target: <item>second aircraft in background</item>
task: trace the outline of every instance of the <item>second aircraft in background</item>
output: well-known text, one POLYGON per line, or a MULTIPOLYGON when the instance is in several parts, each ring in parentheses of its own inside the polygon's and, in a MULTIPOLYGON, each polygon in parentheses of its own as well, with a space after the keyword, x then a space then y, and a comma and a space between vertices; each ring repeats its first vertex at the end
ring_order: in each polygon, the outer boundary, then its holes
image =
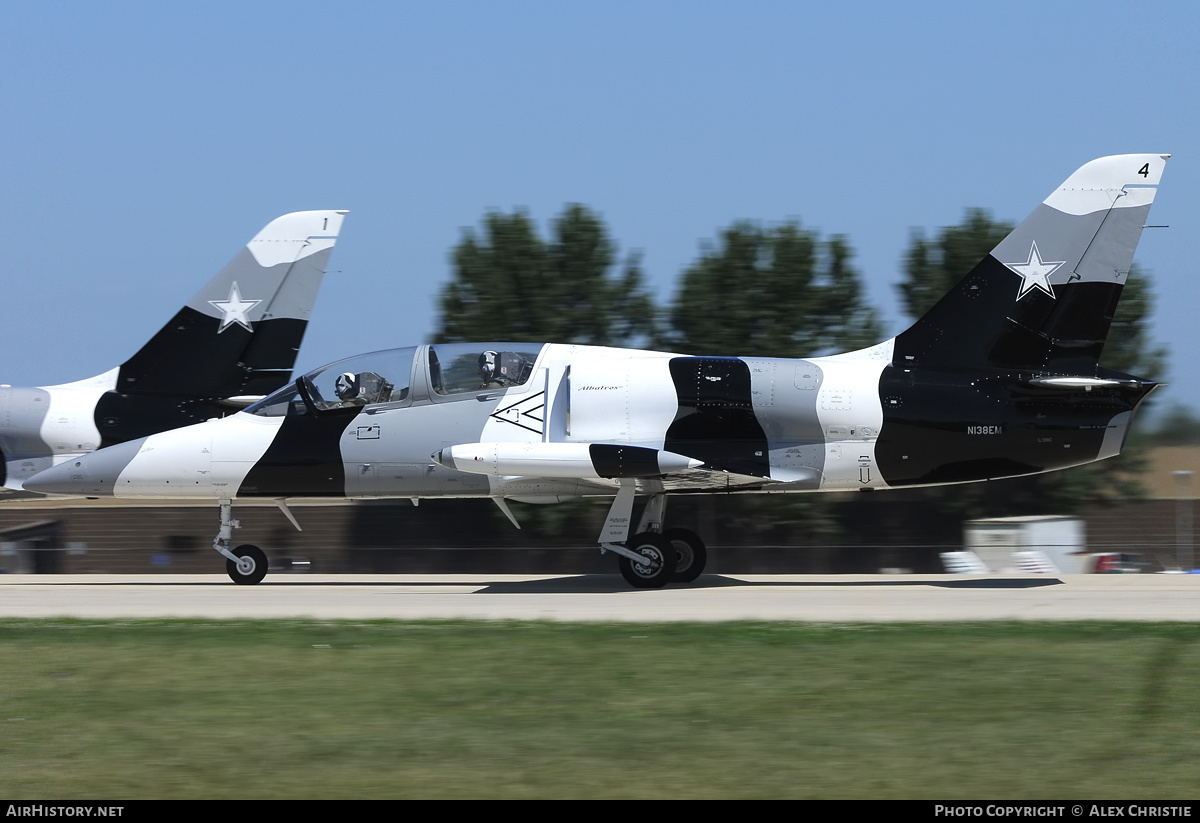
POLYGON ((303 211, 282 216, 269 223, 155 335, 124 364, 95 377, 66 384, 38 387, 0 386, 0 487, 18 491, 29 477, 60 462, 100 448, 233 413, 287 383, 346 211, 303 211))

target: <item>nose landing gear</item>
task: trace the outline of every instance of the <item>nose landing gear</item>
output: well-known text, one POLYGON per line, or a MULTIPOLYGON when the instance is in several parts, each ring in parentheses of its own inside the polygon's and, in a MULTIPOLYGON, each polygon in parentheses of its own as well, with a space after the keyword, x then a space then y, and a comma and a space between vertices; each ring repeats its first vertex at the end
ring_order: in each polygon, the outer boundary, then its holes
POLYGON ((257 546, 247 544, 235 548, 232 553, 240 559, 236 563, 232 560, 226 560, 226 570, 231 579, 236 583, 244 585, 253 585, 262 581, 267 573, 269 564, 265 553, 257 546))
POLYGON ((239 522, 232 519, 232 500, 222 498, 219 502, 220 510, 220 530, 213 542, 213 548, 226 558, 226 571, 233 582, 243 585, 253 585, 262 581, 268 572, 269 564, 265 553, 257 546, 246 544, 231 550, 230 546, 233 529, 241 527, 239 522))

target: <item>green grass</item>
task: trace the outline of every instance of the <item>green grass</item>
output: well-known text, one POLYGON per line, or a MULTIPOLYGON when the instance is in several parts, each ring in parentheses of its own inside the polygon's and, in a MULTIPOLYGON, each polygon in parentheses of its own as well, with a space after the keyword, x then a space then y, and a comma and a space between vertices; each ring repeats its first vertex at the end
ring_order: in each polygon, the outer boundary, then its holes
POLYGON ((616 624, 260 621, 255 622, 0 620, 0 796, 34 798, 677 798, 1200 798, 1200 626, 1186 624, 1014 623, 893 625, 723 624, 616 624))

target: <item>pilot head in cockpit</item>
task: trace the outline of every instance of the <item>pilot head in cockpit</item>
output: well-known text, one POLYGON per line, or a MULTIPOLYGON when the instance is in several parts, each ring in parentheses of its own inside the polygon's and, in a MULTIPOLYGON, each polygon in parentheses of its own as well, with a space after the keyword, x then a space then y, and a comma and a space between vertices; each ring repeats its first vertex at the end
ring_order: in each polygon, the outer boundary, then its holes
POLYGON ((352 405, 360 402, 358 380, 355 374, 347 372, 338 376, 335 382, 335 394, 342 403, 346 405, 352 405))
POLYGON ((500 373, 500 363, 499 352, 488 350, 481 353, 478 358, 478 370, 481 382, 480 388, 499 388, 507 385, 500 373))
POLYGON ((478 356, 478 370, 482 384, 479 388, 499 388, 523 385, 528 380, 532 367, 531 362, 518 352, 486 350, 478 356))

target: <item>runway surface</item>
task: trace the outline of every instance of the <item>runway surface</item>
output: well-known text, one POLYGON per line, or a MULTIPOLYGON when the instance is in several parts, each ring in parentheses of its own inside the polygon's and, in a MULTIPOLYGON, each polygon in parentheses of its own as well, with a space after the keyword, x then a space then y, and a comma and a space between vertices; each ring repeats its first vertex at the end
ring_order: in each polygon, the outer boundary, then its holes
POLYGON ((239 618, 560 620, 565 621, 708 621, 753 620, 843 622, 1037 620, 1200 621, 1200 575, 1074 575, 1048 576, 900 575, 705 575, 695 582, 654 590, 633 590, 617 575, 548 576, 502 575, 277 575, 256 586, 236 586, 225 575, 0 575, 0 618, 68 617, 94 619, 239 618))

